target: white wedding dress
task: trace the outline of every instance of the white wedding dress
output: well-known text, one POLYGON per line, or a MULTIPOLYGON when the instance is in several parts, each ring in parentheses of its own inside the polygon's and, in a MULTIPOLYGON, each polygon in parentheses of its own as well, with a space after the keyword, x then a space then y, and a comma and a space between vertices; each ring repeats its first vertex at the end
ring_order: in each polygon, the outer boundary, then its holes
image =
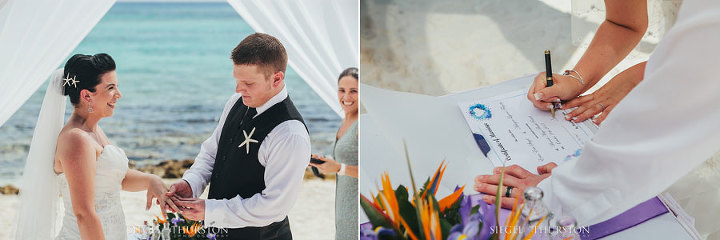
MULTIPOLYGON (((122 182, 128 170, 128 159, 125 153, 121 148, 111 145, 106 145, 97 160, 96 174, 94 183, 95 197, 95 209, 101 223, 104 234, 106 240, 126 239, 128 235, 123 210, 121 205, 120 194, 122 182)), ((61 191, 65 209, 61 229, 56 239, 61 240, 71 239, 75 240, 81 238, 79 231, 77 220, 73 212, 71 197, 68 186, 67 180, 64 173, 58 175, 58 179, 61 191)))

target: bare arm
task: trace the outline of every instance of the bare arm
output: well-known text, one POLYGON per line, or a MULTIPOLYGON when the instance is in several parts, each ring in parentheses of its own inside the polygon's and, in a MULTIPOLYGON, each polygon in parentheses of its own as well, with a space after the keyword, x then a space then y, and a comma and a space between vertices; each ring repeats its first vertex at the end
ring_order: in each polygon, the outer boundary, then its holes
POLYGON ((571 120, 575 122, 581 122, 593 117, 600 113, 603 113, 592 119, 596 124, 600 124, 623 98, 636 86, 642 81, 645 69, 646 62, 642 62, 627 69, 614 77, 606 84, 596 91, 591 94, 578 97, 569 101, 563 105, 563 109, 568 109, 577 108, 566 114, 566 120, 571 120))
POLYGON ((66 178, 67 178, 73 211, 77 219, 78 226, 82 239, 104 239, 104 235, 100 219, 95 211, 94 200, 94 180, 96 173, 96 162, 97 154, 95 149, 92 145, 91 139, 79 130, 71 130, 58 140, 58 151, 55 155, 60 158, 66 178))
POLYGON ((146 190, 153 179, 158 177, 155 175, 145 173, 135 170, 131 169, 126 173, 125 177, 122 182, 122 190, 127 191, 134 192, 146 190))
POLYGON ((130 191, 134 192, 147 190, 146 210, 150 208, 154 198, 157 198, 157 204, 160 206, 162 214, 166 212, 166 208, 169 207, 178 212, 180 211, 165 193, 169 192, 168 188, 159 176, 142 172, 135 170, 128 170, 122 182, 122 189, 126 191, 130 191))
POLYGON ((348 166, 350 165, 346 166, 346 175, 357 179, 358 177, 358 166, 348 166))
POLYGON ((639 42, 646 31, 648 26, 647 5, 647 0, 605 0, 606 12, 606 20, 601 24, 596 33, 588 48, 575 67, 575 69, 582 74, 586 83, 578 94, 586 91, 594 85, 606 74, 632 51, 639 42))
POLYGON ((527 97, 535 107, 545 110, 550 110, 550 102, 557 100, 570 100, 589 90, 593 86, 630 53, 640 41, 648 26, 647 5, 646 0, 605 0, 606 12, 606 19, 600 26, 586 51, 573 69, 578 73, 571 72, 572 77, 558 74, 552 74, 555 81, 553 87, 546 87, 545 73, 541 72, 535 77, 533 85, 529 89, 527 97), (582 84, 573 77, 582 78, 585 83, 582 84))

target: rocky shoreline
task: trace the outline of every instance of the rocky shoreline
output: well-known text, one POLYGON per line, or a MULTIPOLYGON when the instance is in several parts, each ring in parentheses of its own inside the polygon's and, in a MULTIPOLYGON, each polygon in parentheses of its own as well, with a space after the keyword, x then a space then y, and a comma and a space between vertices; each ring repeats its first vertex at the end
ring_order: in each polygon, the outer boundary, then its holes
POLYGON ((154 165, 146 165, 138 166, 136 162, 131 160, 129 163, 129 167, 136 170, 147 173, 156 175, 162 178, 181 178, 184 173, 193 165, 194 159, 189 159, 185 160, 170 160, 164 161, 154 165))
POLYGON ((0 193, 6 195, 16 195, 19 193, 19 189, 12 185, 13 184, 9 184, 5 186, 0 186, 0 193))
MULTIPOLYGON (((181 178, 184 173, 192 166, 194 159, 187 159, 185 160, 167 160, 154 165, 150 164, 139 166, 136 161, 129 161, 129 167, 136 170, 147 173, 156 175, 166 179, 172 179, 181 178)), ((11 184, 0 186, 0 194, 9 195, 16 195, 19 193, 19 189, 11 184)), ((315 179, 320 179, 313 175, 312 171, 308 168, 305 172, 304 176, 304 180, 315 179)), ((333 174, 326 174, 324 180, 335 180, 335 175, 333 174)))

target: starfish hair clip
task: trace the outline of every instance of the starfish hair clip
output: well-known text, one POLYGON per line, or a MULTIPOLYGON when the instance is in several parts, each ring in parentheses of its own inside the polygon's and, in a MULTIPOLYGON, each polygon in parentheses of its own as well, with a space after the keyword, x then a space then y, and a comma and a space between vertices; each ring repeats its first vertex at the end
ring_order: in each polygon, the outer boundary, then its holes
POLYGON ((71 78, 69 78, 69 72, 66 77, 62 80, 64 81, 63 86, 72 84, 76 89, 77 87, 77 83, 79 82, 81 82, 76 80, 76 76, 74 76, 71 78))

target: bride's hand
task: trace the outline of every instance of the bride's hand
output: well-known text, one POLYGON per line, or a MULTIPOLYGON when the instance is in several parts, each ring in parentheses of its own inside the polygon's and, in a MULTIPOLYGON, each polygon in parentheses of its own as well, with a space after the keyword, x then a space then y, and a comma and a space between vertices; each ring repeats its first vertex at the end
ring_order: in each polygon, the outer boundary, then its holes
POLYGON ((163 183, 161 178, 153 174, 148 185, 147 193, 147 197, 146 210, 148 210, 151 206, 153 199, 157 198, 157 202, 161 209, 164 216, 167 211, 166 206, 168 206, 175 211, 180 212, 179 208, 174 204, 166 194, 169 190, 165 184, 163 183))
POLYGON ((590 94, 573 99, 564 104, 563 109, 577 108, 566 114, 566 120, 576 122, 581 122, 591 118, 595 124, 600 124, 623 98, 638 84, 642 81, 646 62, 642 62, 627 69, 614 77, 608 82, 596 91, 590 94))
POLYGON ((553 74, 554 84, 550 87, 546 87, 546 76, 545 72, 541 72, 535 76, 534 81, 528 92, 527 97, 533 104, 537 108, 542 110, 549 111, 553 102, 559 102, 562 100, 566 100, 573 99, 582 93, 583 85, 577 80, 572 77, 565 75, 553 74))

